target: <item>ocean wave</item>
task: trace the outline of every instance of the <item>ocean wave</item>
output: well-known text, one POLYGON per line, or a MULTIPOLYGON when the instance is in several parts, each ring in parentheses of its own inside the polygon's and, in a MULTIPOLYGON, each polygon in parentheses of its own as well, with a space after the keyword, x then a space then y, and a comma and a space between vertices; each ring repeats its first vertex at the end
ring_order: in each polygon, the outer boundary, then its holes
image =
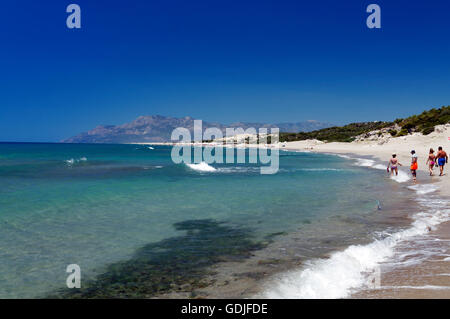
POLYGON ((368 274, 374 273, 381 264, 394 258, 396 245, 413 238, 427 234, 430 229, 435 229, 437 225, 450 220, 450 209, 436 210, 436 206, 443 201, 437 199, 435 204, 433 198, 420 198, 428 204, 428 210, 418 213, 413 217, 414 221, 408 229, 389 234, 383 238, 366 245, 351 245, 343 251, 335 252, 327 259, 318 259, 309 262, 304 268, 279 275, 267 285, 261 297, 268 298, 343 298, 347 297, 356 290, 370 286, 368 274))
POLYGON ((398 171, 398 175, 392 174, 390 178, 395 181, 399 183, 403 183, 411 179, 409 175, 403 171, 399 170, 398 171))
POLYGON ((427 194, 433 192, 434 192, 438 189, 436 185, 432 184, 417 184, 419 185, 408 186, 408 188, 414 190, 420 195, 427 194))
POLYGON ((331 155, 335 155, 339 157, 347 159, 351 159, 351 157, 347 155, 340 154, 336 154, 330 153, 331 155))
POLYGON ((261 169, 260 167, 247 167, 241 166, 243 167, 235 166, 233 167, 223 167, 217 168, 217 171, 221 173, 258 173, 262 170, 261 169))
MULTIPOLYGON (((348 156, 338 155, 338 156, 350 159, 356 160, 355 165, 363 167, 367 167, 380 170, 385 170, 388 168, 384 165, 380 164, 375 164, 375 161, 370 159, 356 158, 352 158, 348 156)), ((399 183, 403 183, 408 181, 411 179, 409 175, 405 172, 399 169, 398 170, 398 175, 393 174, 389 177, 393 180, 399 183)))
POLYGON ((157 169, 163 168, 163 166, 144 166, 143 168, 144 170, 157 169))
POLYGON ((218 170, 205 162, 202 162, 197 164, 192 164, 186 163, 187 166, 191 169, 196 171, 205 172, 214 172, 218 170))
POLYGON ((368 159, 356 158, 356 162, 355 165, 365 167, 372 167, 375 163, 375 161, 373 160, 368 159))
MULTIPOLYGON (((236 173, 243 174, 247 173, 251 174, 260 173, 262 167, 256 166, 239 166, 219 167, 215 168, 211 166, 204 162, 198 164, 185 164, 190 168, 199 171, 210 172, 214 172, 226 174, 231 174, 236 173)), ((345 169, 335 168, 306 168, 292 169, 280 168, 278 171, 281 173, 287 173, 295 171, 314 172, 326 172, 345 171, 345 169)))
POLYGON ((87 160, 87 158, 86 157, 82 157, 78 159, 76 159, 72 158, 68 160, 63 161, 69 166, 71 166, 78 163, 82 162, 86 162, 87 160))

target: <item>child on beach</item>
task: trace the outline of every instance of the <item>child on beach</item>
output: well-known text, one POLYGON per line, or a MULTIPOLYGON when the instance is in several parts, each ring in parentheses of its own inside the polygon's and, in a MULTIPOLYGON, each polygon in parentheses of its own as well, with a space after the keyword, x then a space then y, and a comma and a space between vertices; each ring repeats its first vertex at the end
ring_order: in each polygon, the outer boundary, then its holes
POLYGON ((436 160, 436 155, 435 157, 433 148, 430 148, 429 155, 426 164, 427 166, 428 164, 430 176, 433 176, 433 170, 436 160))
POLYGON ((397 157, 396 159, 396 154, 394 153, 388 163, 387 170, 389 173, 389 167, 392 176, 395 170, 396 177, 398 174, 398 169, 397 165, 401 166, 403 165, 399 163, 397 157))
POLYGON ((418 158, 417 153, 416 155, 415 150, 412 150, 411 153, 412 157, 411 164, 410 168, 412 176, 413 176, 413 181, 416 182, 416 172, 418 168, 418 161, 417 163, 418 158))
POLYGON ((438 166, 439 164, 440 171, 440 175, 438 176, 443 176, 443 172, 444 166, 447 162, 448 164, 448 156, 446 152, 444 151, 443 150, 442 146, 439 146, 438 149, 437 155, 436 155, 438 166))

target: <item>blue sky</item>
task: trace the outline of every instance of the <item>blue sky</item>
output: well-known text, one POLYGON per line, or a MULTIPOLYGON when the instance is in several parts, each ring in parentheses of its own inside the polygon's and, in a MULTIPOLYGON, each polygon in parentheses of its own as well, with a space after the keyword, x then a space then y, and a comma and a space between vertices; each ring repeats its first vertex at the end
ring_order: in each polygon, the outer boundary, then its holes
POLYGON ((347 1, 187 0, 130 0, 124 1, 88 0, 22 1, 3 2, 0 17, 0 141, 57 141, 102 124, 122 124, 142 115, 191 116, 205 120, 228 123, 236 121, 287 122, 313 119, 340 124, 356 121, 389 120, 421 112, 425 109, 450 104, 450 4, 446 1, 417 1, 395 0, 347 1), (66 27, 66 6, 71 3, 79 4, 82 11, 82 29, 72 31, 66 27), (375 2, 381 6, 382 28, 377 30, 366 28, 366 6, 375 2))

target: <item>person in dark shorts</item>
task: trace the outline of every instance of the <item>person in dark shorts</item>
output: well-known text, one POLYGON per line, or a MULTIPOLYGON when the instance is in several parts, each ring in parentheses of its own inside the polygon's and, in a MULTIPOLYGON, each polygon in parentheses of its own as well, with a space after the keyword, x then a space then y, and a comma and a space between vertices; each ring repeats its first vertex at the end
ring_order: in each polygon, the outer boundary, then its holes
POLYGON ((443 150, 442 146, 439 146, 438 151, 436 155, 437 161, 438 166, 439 164, 440 171, 440 175, 438 176, 443 176, 443 172, 444 166, 447 162, 448 164, 448 156, 446 152, 444 151, 443 150))

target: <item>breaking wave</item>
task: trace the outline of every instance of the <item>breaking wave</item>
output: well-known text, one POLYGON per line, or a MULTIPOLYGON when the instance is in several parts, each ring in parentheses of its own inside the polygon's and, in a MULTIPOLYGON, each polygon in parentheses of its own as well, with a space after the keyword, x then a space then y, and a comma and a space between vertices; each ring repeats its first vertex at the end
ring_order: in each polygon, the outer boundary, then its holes
POLYGON ((202 163, 194 164, 190 164, 186 163, 186 164, 190 169, 201 172, 214 172, 218 170, 205 162, 200 162, 202 163))
MULTIPOLYGON (((370 274, 374 273, 381 263, 393 260, 398 262, 397 258, 394 258, 396 246, 409 240, 425 235, 439 224, 450 220, 450 209, 444 208, 448 202, 426 195, 438 189, 435 185, 425 184, 408 187, 418 194, 417 200, 425 209, 412 217, 414 221, 409 228, 393 233, 383 232, 379 239, 365 245, 352 245, 342 251, 333 253, 328 259, 318 259, 309 261, 305 267, 279 275, 270 282, 261 296, 265 298, 346 298, 359 289, 370 287, 370 274)), ((365 165, 370 162, 359 162, 365 165)))

